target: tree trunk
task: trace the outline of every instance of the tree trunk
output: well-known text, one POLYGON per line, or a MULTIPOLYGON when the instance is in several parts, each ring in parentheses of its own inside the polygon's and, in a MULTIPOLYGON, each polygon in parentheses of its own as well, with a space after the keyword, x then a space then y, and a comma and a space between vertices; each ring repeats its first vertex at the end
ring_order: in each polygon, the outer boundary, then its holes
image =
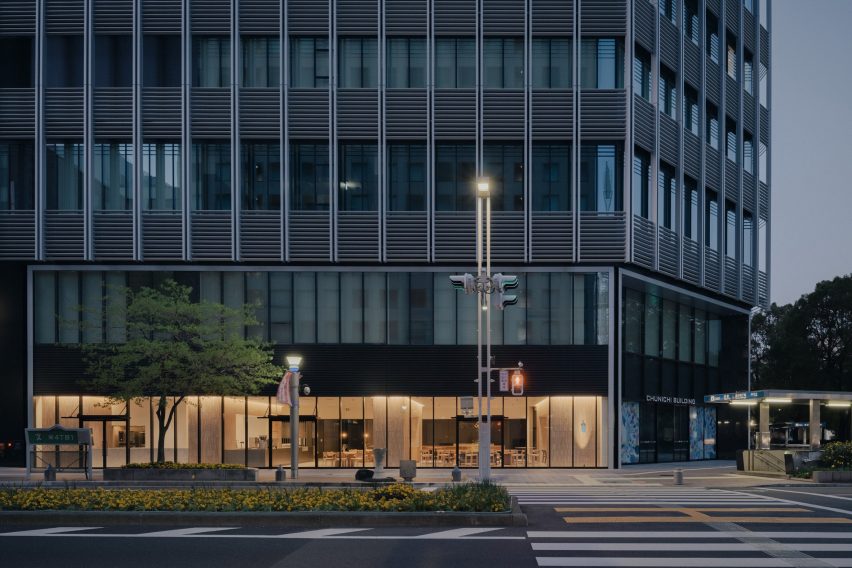
POLYGON ((157 417, 159 428, 158 435, 157 458, 157 462, 161 463, 165 462, 165 439, 167 430, 166 425, 166 419, 167 415, 166 410, 168 402, 166 396, 160 396, 158 402, 157 409, 155 413, 157 417))

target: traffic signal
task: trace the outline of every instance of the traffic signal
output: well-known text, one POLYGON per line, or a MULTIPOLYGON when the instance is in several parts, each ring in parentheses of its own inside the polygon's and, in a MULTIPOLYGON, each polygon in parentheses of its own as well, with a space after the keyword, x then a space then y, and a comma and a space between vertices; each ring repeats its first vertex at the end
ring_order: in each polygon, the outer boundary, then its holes
POLYGON ((476 280, 472 274, 467 273, 462 275, 451 275, 449 278, 453 287, 457 289, 462 290, 467 294, 471 294, 476 292, 476 280))
POLYGON ((499 273, 495 273, 492 278, 493 290, 498 294, 496 302, 498 309, 504 310, 506 306, 515 305, 518 301, 518 297, 513 294, 506 294, 505 290, 517 288, 519 283, 517 275, 506 275, 499 273))

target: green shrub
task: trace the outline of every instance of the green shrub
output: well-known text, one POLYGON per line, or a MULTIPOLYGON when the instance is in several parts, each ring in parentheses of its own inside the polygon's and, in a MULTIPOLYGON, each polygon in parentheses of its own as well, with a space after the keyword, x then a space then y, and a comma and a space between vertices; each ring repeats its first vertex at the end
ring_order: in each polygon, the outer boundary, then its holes
POLYGON ((852 469, 852 442, 832 442, 824 446, 821 460, 822 465, 830 469, 852 469))
POLYGON ((179 463, 167 461, 168 462, 152 462, 132 463, 122 466, 122 468, 129 469, 245 469, 245 466, 240 464, 227 464, 205 463, 179 463))

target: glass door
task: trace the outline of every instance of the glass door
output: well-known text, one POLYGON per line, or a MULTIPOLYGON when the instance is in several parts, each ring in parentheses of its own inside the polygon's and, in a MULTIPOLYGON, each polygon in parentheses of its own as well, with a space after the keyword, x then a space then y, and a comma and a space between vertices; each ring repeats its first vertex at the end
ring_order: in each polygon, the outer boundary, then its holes
POLYGON ((129 451, 129 444, 133 442, 136 435, 133 431, 128 432, 128 420, 123 416, 114 416, 110 415, 102 417, 85 416, 81 422, 80 428, 91 428, 92 432, 92 468, 119 467, 126 464, 129 451))
MULTIPOLYGON (((288 468, 291 464, 291 445, 290 416, 273 415, 269 417, 269 463, 271 467, 284 466, 288 468)), ((299 416, 299 467, 313 468, 317 466, 316 459, 317 435, 316 418, 312 416, 299 416)))
POLYGON ((656 436, 657 434, 657 462, 670 462, 674 460, 674 444, 675 440, 674 419, 674 407, 666 405, 657 405, 656 436))

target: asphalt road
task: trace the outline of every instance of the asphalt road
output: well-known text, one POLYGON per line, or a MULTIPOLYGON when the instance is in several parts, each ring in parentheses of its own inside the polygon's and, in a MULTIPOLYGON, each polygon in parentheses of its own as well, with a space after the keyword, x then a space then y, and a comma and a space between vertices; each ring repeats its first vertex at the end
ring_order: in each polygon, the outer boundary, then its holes
POLYGON ((607 487, 517 487, 510 488, 518 497, 530 521, 529 527, 493 528, 400 527, 351 529, 245 528, 106 527, 0 526, 0 567, 205 567, 269 568, 274 567, 432 567, 481 566, 485 567, 570 566, 785 567, 852 567, 852 487, 781 487, 734 490, 653 486, 607 487))

